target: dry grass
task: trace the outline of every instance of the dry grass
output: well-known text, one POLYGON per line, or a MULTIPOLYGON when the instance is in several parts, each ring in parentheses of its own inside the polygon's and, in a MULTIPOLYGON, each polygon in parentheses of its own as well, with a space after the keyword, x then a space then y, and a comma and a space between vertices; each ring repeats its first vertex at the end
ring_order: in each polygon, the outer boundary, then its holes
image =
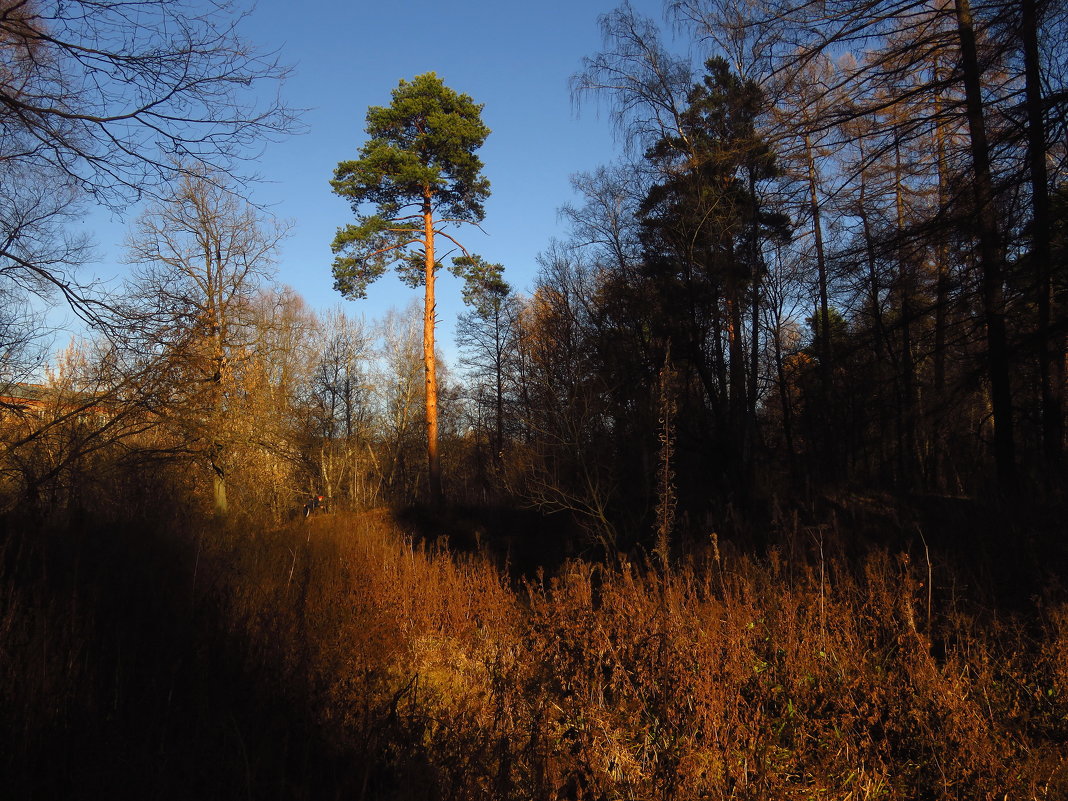
MULTIPOLYGON (((157 797, 299 797, 501 799, 1059 799, 1068 797, 1068 606, 1044 599, 1023 615, 999 615, 929 587, 928 568, 881 551, 851 564, 824 554, 756 559, 738 554, 692 561, 669 572, 571 562, 559 575, 511 587, 486 558, 463 558, 408 542, 382 513, 357 517, 324 517, 281 530, 212 529, 181 537, 174 555, 151 568, 172 576, 141 624, 126 620, 113 640, 101 632, 107 569, 131 569, 131 559, 98 560, 94 580, 25 579, 8 571, 0 588, 0 672, 9 743, 22 743, 3 768, 37 797, 62 797, 43 777, 46 760, 63 756, 73 775, 87 767, 65 755, 90 735, 119 737, 92 715, 111 717, 152 743, 98 777, 101 787, 121 773, 152 782, 157 797), (154 619, 173 640, 159 657, 124 656, 133 636, 154 619), (177 716, 165 700, 177 692, 192 709, 177 716), (86 586, 102 596, 86 600, 86 586)), ((129 599, 155 585, 134 581, 119 596, 129 599)))

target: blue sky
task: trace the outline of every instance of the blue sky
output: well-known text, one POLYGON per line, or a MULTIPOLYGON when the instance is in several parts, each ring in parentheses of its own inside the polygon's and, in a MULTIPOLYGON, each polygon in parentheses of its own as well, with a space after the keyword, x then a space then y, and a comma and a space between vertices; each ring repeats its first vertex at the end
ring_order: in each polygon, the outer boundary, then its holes
MULTIPOLYGON (((597 18, 615 8, 615 0, 546 0, 536 3, 519 2, 399 0, 393 3, 334 0, 312 0, 299 6, 290 0, 261 0, 243 28, 246 38, 263 50, 278 49, 282 60, 295 68, 283 92, 289 104, 310 109, 303 118, 309 133, 269 146, 257 168, 267 182, 253 188, 256 201, 272 204, 276 215, 294 222, 293 233, 279 255, 278 280, 295 288, 313 308, 325 310, 343 301, 332 287, 330 242, 337 227, 351 220, 349 205, 332 194, 327 183, 337 162, 355 157, 364 137, 364 116, 369 105, 386 105, 398 80, 433 70, 452 88, 485 105, 483 119, 493 132, 480 152, 493 188, 482 233, 471 227, 464 243, 490 261, 504 263, 508 280, 519 290, 528 290, 536 271, 535 258, 553 236, 565 235, 556 210, 571 198, 569 176, 613 161, 617 147, 607 117, 590 103, 576 110, 569 95, 568 79, 602 44, 597 18)), ((373 319, 422 295, 389 274, 371 286, 367 300, 343 302, 347 311, 373 319)), ((93 223, 102 260, 91 269, 104 280, 123 273, 121 244, 126 222, 107 222, 93 223)), ((439 292, 440 342, 451 350, 453 321, 462 308, 458 282, 444 273, 439 292)), ((662 0, 632 0, 633 8, 660 21, 662 0)))

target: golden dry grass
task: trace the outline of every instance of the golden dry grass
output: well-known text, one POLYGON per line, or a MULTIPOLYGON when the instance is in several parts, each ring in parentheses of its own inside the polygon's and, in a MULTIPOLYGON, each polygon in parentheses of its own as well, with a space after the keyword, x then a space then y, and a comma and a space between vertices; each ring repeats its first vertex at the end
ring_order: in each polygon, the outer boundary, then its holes
POLYGON ((123 592, 126 600, 157 587, 169 596, 150 605, 143 622, 120 621, 115 640, 100 632, 107 589, 85 602, 85 589, 134 564, 130 559, 96 559, 95 578, 28 582, 6 573, 0 612, 4 705, 18 749, 4 764, 6 772, 41 797, 61 797, 40 781, 43 761, 93 734, 117 735, 85 711, 149 732, 153 745, 121 765, 134 777, 153 775, 158 797, 187 797, 191 786, 202 796, 505 799, 1060 799, 1068 796, 1068 606, 1044 600, 1018 615, 998 614, 925 587, 930 576, 903 557, 877 551, 860 561, 732 554, 692 560, 667 574, 622 562, 618 567, 572 561, 557 575, 513 585, 486 559, 413 544, 382 512, 357 516, 325 516, 281 529, 210 528, 172 543, 176 558, 143 568, 170 573, 168 583, 132 582, 123 592), (128 656, 133 636, 156 620, 166 657, 128 656), (177 687, 196 710, 175 722, 164 698, 177 687), (205 764, 207 746, 215 749, 217 764, 205 764))

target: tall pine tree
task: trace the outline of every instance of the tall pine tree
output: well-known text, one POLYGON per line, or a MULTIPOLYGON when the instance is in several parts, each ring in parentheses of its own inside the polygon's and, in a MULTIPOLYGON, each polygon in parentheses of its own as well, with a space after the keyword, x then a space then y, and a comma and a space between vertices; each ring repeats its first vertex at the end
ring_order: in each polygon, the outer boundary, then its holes
POLYGON ((435 255, 435 239, 442 237, 464 252, 456 269, 462 271, 470 255, 448 230, 459 223, 477 224, 484 219, 483 201, 489 196, 489 182, 482 174, 483 163, 475 153, 491 131, 481 121, 482 106, 449 88, 432 72, 399 82, 389 106, 369 108, 366 119, 368 139, 356 160, 340 162, 330 183, 335 193, 350 200, 357 222, 338 229, 333 243, 335 288, 348 298, 365 298, 367 286, 393 264, 407 284, 425 287, 423 354, 426 386, 426 414, 429 484, 432 501, 437 505, 442 499, 441 475, 438 445, 437 384, 434 345, 435 308, 434 281, 440 264, 435 255), (369 215, 362 210, 375 207, 369 215))

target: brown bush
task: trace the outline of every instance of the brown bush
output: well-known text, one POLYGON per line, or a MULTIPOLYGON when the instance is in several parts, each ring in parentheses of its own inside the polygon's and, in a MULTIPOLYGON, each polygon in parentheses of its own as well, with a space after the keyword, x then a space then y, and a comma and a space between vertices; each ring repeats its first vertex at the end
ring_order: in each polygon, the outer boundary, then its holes
MULTIPOLYGON (((264 609, 279 604, 293 608, 288 653, 306 653, 305 674, 318 690, 319 718, 342 750, 358 753, 366 775, 358 785, 376 797, 413 797, 429 791, 450 798, 998 798, 1058 798, 1068 789, 1065 769, 1067 612, 1058 606, 1023 621, 936 602, 923 584, 930 577, 903 558, 875 552, 857 566, 833 559, 789 562, 774 552, 763 562, 741 556, 690 564, 668 574, 624 564, 618 568, 573 561, 558 575, 511 590, 487 561, 419 548, 392 531, 386 519, 317 520, 287 569, 276 570, 274 600, 260 598, 264 609)), ((278 613, 251 615, 246 602, 245 618, 278 620, 278 613)), ((276 638, 278 631, 262 630, 254 638, 276 638)))
MULTIPOLYGON (((511 587, 488 559, 420 546, 401 535, 384 512, 356 517, 324 516, 278 530, 212 529, 188 540, 192 573, 171 588, 192 594, 195 609, 210 609, 219 634, 211 642, 229 654, 234 680, 259 689, 250 708, 224 707, 218 713, 240 737, 229 758, 241 763, 238 791, 257 797, 318 796, 325 792, 357 798, 544 799, 1057 799, 1068 797, 1068 605, 1038 598, 1030 611, 1009 615, 970 605, 946 590, 931 591, 929 570, 879 551, 854 564, 830 555, 751 557, 737 554, 692 561, 670 572, 572 561, 558 575, 511 587), (298 760, 293 746, 254 734, 266 720, 291 728, 298 715, 307 740, 298 760), (256 705, 288 703, 276 720, 256 705)), ((77 699, 103 668, 86 651, 87 610, 50 638, 53 656, 36 666, 43 684, 31 694, 34 710, 47 710, 46 695, 59 704, 41 725, 55 725, 77 703, 104 710, 111 699, 99 688, 77 699)), ((27 595, 5 583, 0 634, 7 665, 28 665, 44 646, 26 622, 27 595)), ((27 684, 9 666, 3 676, 7 707, 18 704, 11 687, 27 684)), ((119 676, 106 676, 105 690, 115 691, 119 676)), ((16 718, 32 730, 32 709, 16 718)), ((197 721, 213 713, 205 702, 197 721)))

